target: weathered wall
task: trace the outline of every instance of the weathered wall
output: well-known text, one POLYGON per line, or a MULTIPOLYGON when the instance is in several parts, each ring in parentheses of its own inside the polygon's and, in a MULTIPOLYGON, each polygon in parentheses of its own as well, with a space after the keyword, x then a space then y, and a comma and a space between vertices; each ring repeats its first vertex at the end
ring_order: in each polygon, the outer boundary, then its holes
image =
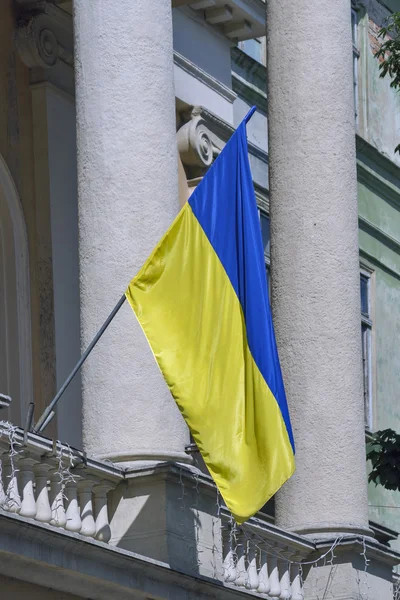
POLYGON ((394 149, 400 142, 400 94, 389 86, 391 81, 388 75, 383 79, 379 77, 379 61, 374 55, 379 48, 381 43, 378 39, 378 33, 383 24, 385 19, 390 13, 376 0, 368 0, 365 4, 365 8, 359 10, 359 49, 361 54, 359 61, 359 134, 400 166, 400 155, 394 153, 394 149))

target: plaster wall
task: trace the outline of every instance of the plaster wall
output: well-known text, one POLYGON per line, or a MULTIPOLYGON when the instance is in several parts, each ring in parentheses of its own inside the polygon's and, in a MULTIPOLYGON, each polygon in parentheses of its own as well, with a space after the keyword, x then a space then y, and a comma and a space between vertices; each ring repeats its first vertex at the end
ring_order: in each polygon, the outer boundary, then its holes
POLYGON ((390 87, 391 80, 388 75, 383 79, 379 77, 379 60, 373 56, 379 48, 381 41, 377 40, 379 30, 384 24, 384 20, 391 13, 376 0, 369 0, 365 3, 365 8, 360 10, 359 33, 359 47, 360 51, 359 68, 359 134, 379 150, 400 166, 400 155, 394 152, 395 147, 400 143, 400 97, 399 92, 390 87))
POLYGON ((317 569, 311 569, 307 577, 304 590, 306 600, 318 600, 323 597, 344 600, 359 600, 363 598, 385 600, 393 600, 393 585, 391 579, 391 569, 372 560, 366 568, 363 560, 358 557, 354 560, 355 554, 340 558, 332 565, 326 565, 317 569))
POLYGON ((219 550, 222 546, 218 499, 213 486, 204 486, 195 479, 189 479, 182 467, 172 468, 169 474, 161 470, 153 472, 139 472, 125 483, 118 486, 111 496, 110 508, 111 544, 165 563, 174 569, 192 575, 200 575, 212 578, 220 578, 223 571, 221 554, 219 550))
POLYGON ((200 15, 190 9, 173 9, 172 13, 173 19, 173 46, 176 51, 183 55, 199 67, 231 89, 231 58, 230 54, 231 42, 224 36, 208 25, 200 15))

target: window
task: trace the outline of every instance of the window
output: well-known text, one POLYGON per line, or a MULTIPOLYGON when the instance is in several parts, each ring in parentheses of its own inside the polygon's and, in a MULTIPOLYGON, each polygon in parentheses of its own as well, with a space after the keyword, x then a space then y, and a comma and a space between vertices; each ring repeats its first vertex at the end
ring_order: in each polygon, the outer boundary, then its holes
POLYGON ((352 37, 353 49, 353 84, 354 104, 355 118, 356 126, 358 123, 358 62, 360 54, 358 47, 358 15, 356 10, 352 9, 351 12, 352 37))
POLYGON ((372 330, 373 326, 371 304, 371 272, 362 269, 360 275, 361 314, 361 329, 362 351, 363 382, 364 402, 364 408, 365 426, 372 429, 372 330))
POLYGON ((265 65, 266 64, 265 49, 266 47, 265 42, 265 38, 256 38, 239 42, 238 46, 242 51, 255 60, 265 65))

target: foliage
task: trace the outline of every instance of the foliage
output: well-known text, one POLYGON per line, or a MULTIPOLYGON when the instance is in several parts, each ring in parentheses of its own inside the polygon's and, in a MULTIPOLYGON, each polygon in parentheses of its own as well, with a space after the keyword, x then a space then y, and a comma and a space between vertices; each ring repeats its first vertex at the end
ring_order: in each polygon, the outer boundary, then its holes
POLYGON ((369 475, 369 481, 373 482, 377 485, 379 484, 389 490, 393 490, 400 491, 400 435, 391 429, 386 429, 375 433, 372 439, 367 445, 367 459, 371 461, 372 465, 372 470, 369 475))
MULTIPOLYGON (((387 75, 392 79, 390 86, 396 90, 400 89, 400 12, 395 12, 387 20, 385 26, 379 30, 378 37, 384 40, 379 50, 375 53, 375 57, 381 60, 379 67, 380 71, 380 77, 383 78, 387 75)), ((395 148, 395 152, 400 152, 400 144, 395 148)))

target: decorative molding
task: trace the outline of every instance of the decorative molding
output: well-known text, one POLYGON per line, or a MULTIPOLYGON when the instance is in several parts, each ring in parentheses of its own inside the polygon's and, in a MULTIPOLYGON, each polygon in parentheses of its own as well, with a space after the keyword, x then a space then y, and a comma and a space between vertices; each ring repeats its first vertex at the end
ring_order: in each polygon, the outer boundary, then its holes
MULTIPOLYGON (((187 175, 189 187, 195 187, 212 163, 213 159, 217 157, 235 130, 231 125, 206 109, 200 106, 186 108, 179 113, 178 121, 182 124, 177 133, 177 141, 179 153, 187 175)), ((259 207, 268 212, 269 208, 268 199, 268 190, 264 187, 255 183, 256 195, 259 207)), ((263 163, 268 169, 268 154, 252 143, 248 142, 250 158, 255 158, 263 163)))
POLYGON ((205 21, 217 31, 219 31, 227 37, 234 40, 241 40, 253 38, 265 35, 265 0, 225 0, 222 6, 217 0, 172 0, 172 8, 183 8, 187 7, 193 13, 200 13, 205 21))
POLYGON ((361 216, 359 216, 359 228, 373 237, 396 253, 400 256, 400 241, 395 239, 383 230, 378 227, 373 223, 361 216))
POLYGON ((234 91, 250 105, 255 104, 260 111, 265 114, 267 113, 267 71, 264 65, 255 60, 237 47, 232 47, 231 52, 232 86, 234 91))
POLYGON ((213 160, 213 146, 204 119, 199 115, 193 115, 192 112, 191 119, 184 124, 177 132, 177 143, 178 149, 182 162, 185 167, 198 167, 206 169, 210 166, 213 160))
POLYGON ((356 138, 357 157, 361 160, 370 164, 377 170, 381 171, 385 179, 391 180, 396 187, 400 188, 400 165, 394 162, 390 157, 383 153, 376 147, 359 135, 357 133, 356 138))
POLYGON ((69 93, 65 90, 61 89, 49 81, 45 80, 39 82, 30 84, 30 88, 33 92, 40 89, 45 88, 53 94, 65 100, 74 105, 75 101, 74 95, 69 93))
MULTIPOLYGON (((194 115, 201 115, 205 121, 206 125, 210 132, 210 136, 214 147, 214 153, 216 156, 220 152, 235 130, 235 128, 219 117, 205 108, 197 106, 192 108, 190 112, 194 115)), ((263 163, 268 164, 268 154, 253 143, 248 142, 249 153, 263 163)))
POLYGON ((242 20, 244 21, 234 23, 230 23, 224 26, 224 32, 227 37, 231 39, 247 39, 252 38, 257 36, 253 34, 253 30, 252 25, 248 20, 242 20))
POLYGON ((174 50, 174 63, 183 70, 223 97, 223 98, 232 103, 236 100, 237 96, 232 90, 192 62, 181 54, 174 50))
POLYGON ((15 34, 15 43, 23 62, 30 68, 36 68, 51 69, 60 61, 72 68, 74 64, 72 45, 72 20, 69 14, 54 5, 40 0, 40 2, 25 4, 17 22, 15 34))

